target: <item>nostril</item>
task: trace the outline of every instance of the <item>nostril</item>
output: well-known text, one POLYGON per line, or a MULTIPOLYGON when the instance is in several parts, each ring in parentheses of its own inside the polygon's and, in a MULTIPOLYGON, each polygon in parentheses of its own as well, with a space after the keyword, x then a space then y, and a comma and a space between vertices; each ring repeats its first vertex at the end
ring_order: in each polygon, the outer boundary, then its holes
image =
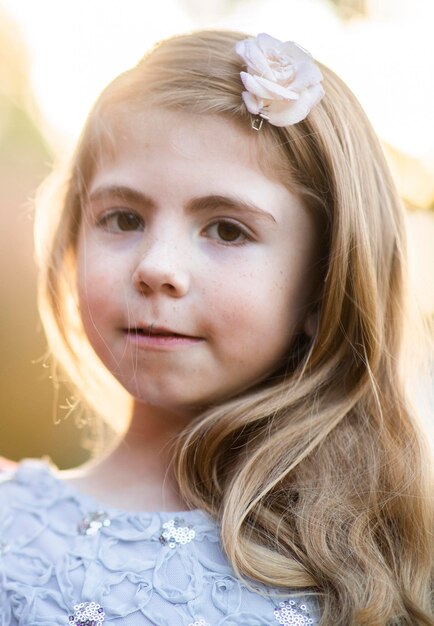
POLYGON ((132 275, 132 280, 135 287, 141 294, 146 295, 158 292, 165 293, 173 297, 179 297, 183 295, 188 291, 190 282, 188 273, 179 267, 172 268, 172 263, 169 269, 167 259, 160 259, 160 263, 151 263, 149 259, 145 257, 140 261, 132 275), (166 260, 166 266, 163 264, 166 260))

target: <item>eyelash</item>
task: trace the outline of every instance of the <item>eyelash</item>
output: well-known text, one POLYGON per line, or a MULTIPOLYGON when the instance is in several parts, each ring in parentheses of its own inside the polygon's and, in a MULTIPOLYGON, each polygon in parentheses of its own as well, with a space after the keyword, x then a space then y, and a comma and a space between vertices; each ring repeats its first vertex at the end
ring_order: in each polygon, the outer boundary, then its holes
MULTIPOLYGON (((143 231, 145 226, 144 220, 140 215, 133 211, 118 209, 114 209, 105 214, 97 220, 97 226, 113 234, 120 234, 132 232, 143 231), (130 218, 131 222, 135 221, 135 225, 140 227, 121 229, 118 222, 116 223, 121 217, 130 218)), ((222 218, 214 221, 205 228, 203 232, 207 232, 214 227, 227 226, 232 227, 238 231, 237 239, 227 241, 221 238, 215 238, 220 244, 228 246, 243 245, 253 239, 252 235, 241 225, 235 221, 226 218, 222 218), (238 239, 241 235, 241 241, 238 239)))

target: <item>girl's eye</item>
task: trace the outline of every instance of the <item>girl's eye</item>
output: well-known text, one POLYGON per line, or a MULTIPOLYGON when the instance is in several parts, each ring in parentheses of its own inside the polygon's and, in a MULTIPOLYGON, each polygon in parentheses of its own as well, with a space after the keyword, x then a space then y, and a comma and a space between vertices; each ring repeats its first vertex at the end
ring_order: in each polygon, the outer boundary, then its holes
POLYGON ((240 226, 233 222, 225 220, 220 221, 215 223, 208 227, 207 231, 211 236, 213 238, 226 243, 244 243, 248 239, 248 235, 240 226))
POLYGON ((141 216, 131 211, 119 210, 115 210, 103 216, 98 221, 98 225, 108 231, 114 233, 137 231, 142 231, 144 228, 144 222, 141 216))

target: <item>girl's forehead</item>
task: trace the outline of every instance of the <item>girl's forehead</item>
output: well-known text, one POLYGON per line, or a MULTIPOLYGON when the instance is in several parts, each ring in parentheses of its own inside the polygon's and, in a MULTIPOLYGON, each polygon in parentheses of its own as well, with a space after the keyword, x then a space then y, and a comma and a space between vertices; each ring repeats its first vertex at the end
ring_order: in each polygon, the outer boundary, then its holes
POLYGON ((183 110, 175 110, 153 107, 146 107, 139 111, 125 110, 116 111, 110 118, 101 125, 102 131, 97 139, 99 147, 99 164, 107 164, 118 158, 120 153, 143 157, 147 155, 151 158, 157 154, 171 154, 187 160, 205 159, 211 161, 217 159, 226 160, 229 166, 246 166, 258 170, 258 172, 274 181, 290 186, 290 165, 281 147, 271 140, 267 141, 251 128, 249 124, 245 125, 226 116, 217 114, 197 114, 183 110))

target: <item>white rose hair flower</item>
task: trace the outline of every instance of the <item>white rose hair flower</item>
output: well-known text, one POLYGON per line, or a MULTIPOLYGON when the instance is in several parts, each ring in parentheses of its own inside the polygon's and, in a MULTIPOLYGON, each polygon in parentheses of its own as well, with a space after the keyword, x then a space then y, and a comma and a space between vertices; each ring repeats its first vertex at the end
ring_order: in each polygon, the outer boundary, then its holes
POLYGON ((254 129, 259 130, 263 119, 267 119, 271 124, 282 127, 295 124, 303 120, 324 95, 324 90, 321 84, 323 76, 309 52, 292 41, 283 42, 261 32, 256 38, 249 38, 236 43, 235 52, 246 62, 247 70, 240 73, 241 79, 246 90, 241 94, 248 111, 259 117, 251 123, 254 129))

